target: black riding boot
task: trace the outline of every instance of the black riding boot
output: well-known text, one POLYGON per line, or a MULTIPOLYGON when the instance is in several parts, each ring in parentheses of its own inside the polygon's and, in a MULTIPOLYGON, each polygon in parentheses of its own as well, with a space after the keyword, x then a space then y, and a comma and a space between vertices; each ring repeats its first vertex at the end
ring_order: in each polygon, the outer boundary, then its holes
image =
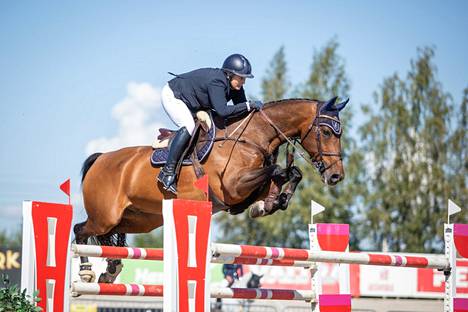
POLYGON ((181 127, 177 132, 170 145, 168 158, 166 164, 161 170, 158 176, 158 181, 162 183, 164 189, 169 191, 177 195, 176 182, 175 184, 176 176, 176 168, 179 160, 182 155, 191 136, 185 127, 181 127))

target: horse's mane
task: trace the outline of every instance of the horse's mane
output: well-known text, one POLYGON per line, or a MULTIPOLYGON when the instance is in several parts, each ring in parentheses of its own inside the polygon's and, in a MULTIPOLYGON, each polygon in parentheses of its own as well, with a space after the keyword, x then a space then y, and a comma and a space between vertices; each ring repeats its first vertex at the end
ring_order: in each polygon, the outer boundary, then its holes
MULTIPOLYGON (((284 99, 266 102, 264 105, 264 109, 267 109, 276 107, 287 102, 292 102, 291 104, 303 102, 306 102, 317 105, 324 102, 322 101, 313 99, 301 98, 290 98, 288 99, 284 99)), ((239 121, 245 118, 245 116, 241 116, 230 120, 228 123, 228 125, 239 121)), ((219 123, 215 122, 218 129, 222 128, 221 125, 223 123, 219 123)), ((256 111, 255 114, 258 114, 258 111, 256 111)))
POLYGON ((270 101, 265 103, 265 108, 270 107, 277 105, 282 104, 285 102, 310 102, 321 103, 321 100, 302 98, 288 98, 290 99, 285 99, 270 101))

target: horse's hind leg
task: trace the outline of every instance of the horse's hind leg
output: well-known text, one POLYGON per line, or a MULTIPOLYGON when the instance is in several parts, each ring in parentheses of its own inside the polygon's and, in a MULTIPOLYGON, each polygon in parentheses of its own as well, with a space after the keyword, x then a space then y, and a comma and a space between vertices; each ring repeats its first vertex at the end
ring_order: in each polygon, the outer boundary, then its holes
MULTIPOLYGON (((106 271, 100 275, 98 282, 101 283, 113 283, 122 270, 123 266, 121 259, 106 258, 107 264, 106 271)), ((115 234, 108 234, 101 236, 96 237, 101 245, 113 246, 124 247, 126 244, 126 233, 117 233, 115 234)))
MULTIPOLYGON (((95 274, 92 270, 92 265, 89 261, 88 256, 80 256, 80 268, 79 275, 82 282, 88 282, 86 283, 94 282, 95 278, 95 274)), ((87 221, 76 224, 73 229, 75 236, 75 240, 77 244, 82 244, 86 245, 90 236, 84 229, 86 225, 87 221)))
MULTIPOLYGON (((98 233, 105 233, 108 226, 99 226, 94 223, 88 218, 88 220, 84 222, 76 224, 74 227, 75 239, 77 244, 87 244, 90 237, 93 237, 100 245, 115 246, 124 246, 126 237, 125 234, 116 233, 112 235, 112 231, 105 234, 95 236, 98 233), (99 232, 95 229, 98 228, 99 232)), ((92 270, 92 265, 89 261, 88 257, 84 256, 80 256, 80 270, 79 274, 82 281, 85 282, 94 282, 95 278, 95 274, 92 270)), ((121 267, 120 259, 116 261, 108 262, 107 270, 111 275, 115 275, 114 279, 120 273, 121 267)))

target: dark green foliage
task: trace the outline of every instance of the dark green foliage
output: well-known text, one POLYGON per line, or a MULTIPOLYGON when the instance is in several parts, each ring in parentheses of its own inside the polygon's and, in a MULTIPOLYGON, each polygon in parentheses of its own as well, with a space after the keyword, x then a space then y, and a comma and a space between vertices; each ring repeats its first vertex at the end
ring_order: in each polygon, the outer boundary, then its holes
MULTIPOLYGON (((20 291, 16 285, 9 287, 9 280, 7 275, 2 274, 2 282, 5 288, 0 288, 0 312, 35 312, 42 311, 42 309, 34 306, 32 302, 30 297, 26 295, 26 290, 20 291)), ((37 290, 33 295, 33 301, 36 303, 41 300, 37 297, 37 290)))
POLYGON ((262 91, 263 101, 267 102, 272 101, 284 99, 287 93, 290 86, 290 83, 287 77, 287 66, 285 58, 284 47, 282 46, 276 53, 273 58, 270 64, 270 69, 268 69, 265 76, 262 80, 262 91))

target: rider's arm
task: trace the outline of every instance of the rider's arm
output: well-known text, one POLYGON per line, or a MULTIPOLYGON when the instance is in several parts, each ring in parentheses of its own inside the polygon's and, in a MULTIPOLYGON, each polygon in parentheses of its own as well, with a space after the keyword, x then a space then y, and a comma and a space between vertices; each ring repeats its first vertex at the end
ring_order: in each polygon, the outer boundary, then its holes
POLYGON ((230 93, 232 101, 235 105, 238 104, 247 102, 246 95, 245 97, 245 92, 243 87, 242 86, 240 90, 231 90, 230 93))
POLYGON ((220 81, 214 80, 209 84, 207 89, 210 101, 213 108, 219 116, 224 117, 222 118, 237 117, 243 115, 248 112, 248 107, 246 103, 242 103, 235 105, 227 105, 227 101, 225 93, 225 85, 220 81))

